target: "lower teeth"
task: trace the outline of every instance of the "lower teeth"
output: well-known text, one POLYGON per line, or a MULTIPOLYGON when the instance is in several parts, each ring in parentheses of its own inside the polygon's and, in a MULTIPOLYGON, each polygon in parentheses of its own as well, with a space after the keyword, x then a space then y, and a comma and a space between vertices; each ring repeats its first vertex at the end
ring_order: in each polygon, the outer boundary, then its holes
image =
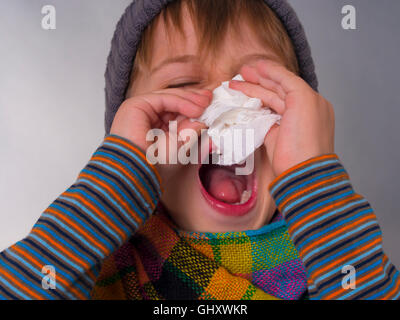
POLYGON ((242 193, 241 198, 241 199, 240 203, 237 204, 242 204, 246 203, 250 198, 251 196, 251 191, 246 190, 242 193))

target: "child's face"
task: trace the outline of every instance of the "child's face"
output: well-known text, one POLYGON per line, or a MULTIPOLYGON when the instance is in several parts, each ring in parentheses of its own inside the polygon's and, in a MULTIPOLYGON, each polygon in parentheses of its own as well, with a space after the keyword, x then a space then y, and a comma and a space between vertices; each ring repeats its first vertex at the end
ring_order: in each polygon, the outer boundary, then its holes
MULTIPOLYGON (((260 59, 271 59, 282 63, 278 57, 268 48, 261 44, 257 37, 246 24, 243 19, 241 23, 242 39, 238 39, 232 32, 228 34, 215 59, 207 58, 207 61, 199 61, 198 52, 198 42, 194 27, 188 12, 184 11, 183 20, 186 40, 182 38, 177 30, 172 31, 172 44, 168 41, 167 30, 161 18, 156 27, 150 72, 139 72, 135 81, 128 91, 127 98, 170 87, 175 87, 183 85, 188 88, 203 88, 213 90, 223 82, 232 79, 244 64, 251 65, 260 59)), ((202 179, 199 179, 199 173, 200 165, 190 165, 182 166, 173 181, 164 181, 165 189, 162 200, 177 225, 184 230, 202 232, 216 232, 239 231, 259 228, 269 222, 275 210, 275 206, 267 187, 274 177, 265 149, 262 147, 256 151, 254 177, 257 187, 252 191, 256 197, 252 205, 248 207, 243 215, 235 216, 217 209, 215 205, 211 204, 201 192, 202 179)), ((242 189, 233 187, 244 181, 236 179, 222 169, 204 170, 209 181, 214 181, 214 188, 228 196, 233 188, 237 191, 242 189)), ((248 176, 239 179, 250 179, 248 176)))

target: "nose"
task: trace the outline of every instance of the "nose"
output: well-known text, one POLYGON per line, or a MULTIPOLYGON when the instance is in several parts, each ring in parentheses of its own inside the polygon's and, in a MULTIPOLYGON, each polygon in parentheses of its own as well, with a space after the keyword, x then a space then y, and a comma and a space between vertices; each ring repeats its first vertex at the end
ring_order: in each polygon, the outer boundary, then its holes
POLYGON ((212 91, 216 89, 217 87, 221 86, 221 83, 226 81, 230 81, 232 77, 229 75, 225 74, 222 74, 218 75, 214 75, 212 79, 208 78, 210 79, 205 83, 205 87, 204 88, 212 91))
POLYGON ((207 83, 205 87, 203 88, 211 91, 213 91, 218 87, 220 86, 222 81, 214 81, 211 83, 207 83))
POLYGON ((216 67, 212 67, 207 70, 208 77, 207 75, 207 80, 204 85, 204 88, 212 91, 214 90, 221 85, 222 82, 229 81, 233 78, 232 77, 228 71, 221 68, 216 67))

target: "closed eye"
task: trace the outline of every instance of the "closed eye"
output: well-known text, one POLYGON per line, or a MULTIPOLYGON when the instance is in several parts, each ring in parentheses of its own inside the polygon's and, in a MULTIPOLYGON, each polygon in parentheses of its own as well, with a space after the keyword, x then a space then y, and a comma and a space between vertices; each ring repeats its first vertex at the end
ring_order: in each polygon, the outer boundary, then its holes
POLYGON ((199 84, 199 82, 187 82, 183 83, 170 85, 166 88, 181 88, 185 87, 194 86, 199 84))

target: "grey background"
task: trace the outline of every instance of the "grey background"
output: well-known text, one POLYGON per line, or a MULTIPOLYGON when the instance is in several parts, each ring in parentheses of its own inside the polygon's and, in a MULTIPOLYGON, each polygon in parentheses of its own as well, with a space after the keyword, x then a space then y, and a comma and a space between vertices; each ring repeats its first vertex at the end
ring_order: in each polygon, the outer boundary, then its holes
MULTIPOLYGON (((103 92, 105 63, 115 25, 130 0, 47 0, 0 0, 0 251, 26 235, 40 215, 55 198, 71 185, 103 138, 104 97, 103 92), (48 4, 55 5, 57 12, 57 29, 53 31, 41 30, 41 7, 48 4)), ((397 247, 400 242, 400 214, 397 191, 400 175, 398 168, 400 157, 399 147, 400 89, 399 78, 400 26, 400 1, 394 0, 323 0, 290 0, 303 22, 310 41, 320 82, 320 92, 335 106, 337 122, 336 150, 350 174, 355 189, 367 198, 375 210, 384 234, 384 247, 393 262, 400 267, 400 252, 397 247), (348 3, 357 8, 357 31, 346 31, 341 28, 341 8, 348 3)))

